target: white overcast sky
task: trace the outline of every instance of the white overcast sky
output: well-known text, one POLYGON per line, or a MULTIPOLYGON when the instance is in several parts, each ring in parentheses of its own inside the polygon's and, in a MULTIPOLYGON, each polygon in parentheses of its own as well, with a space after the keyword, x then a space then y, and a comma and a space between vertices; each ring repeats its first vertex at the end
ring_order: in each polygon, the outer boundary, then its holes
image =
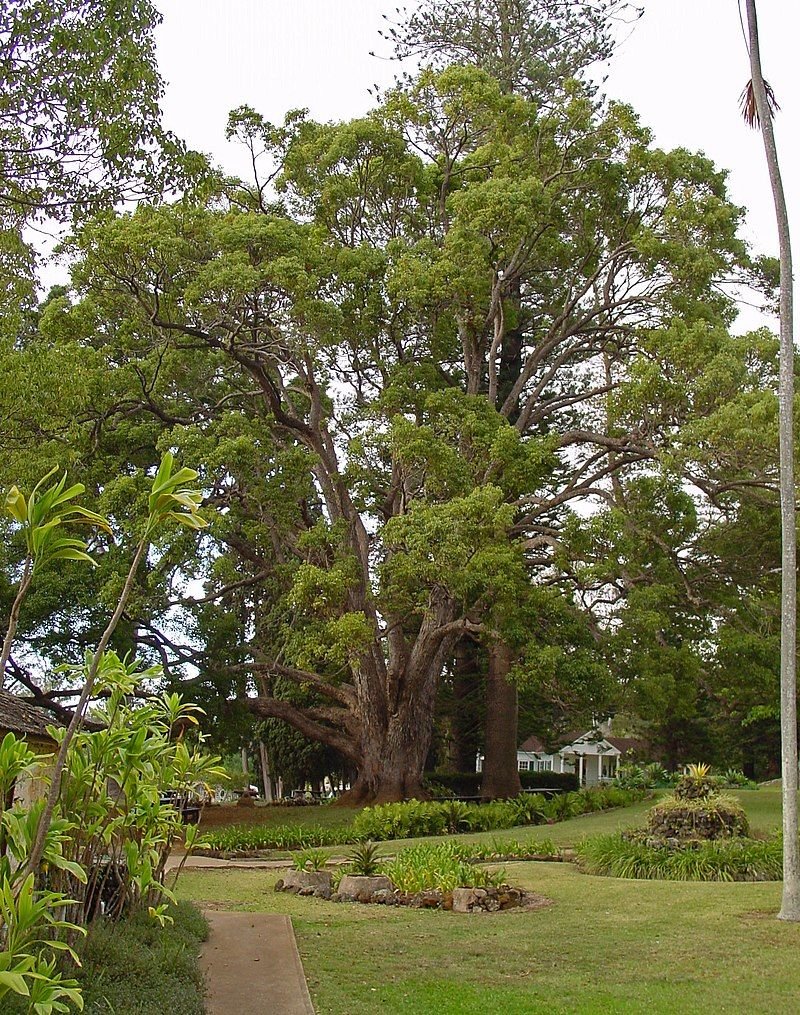
MULTIPOLYGON (((166 124, 194 148, 207 152, 230 172, 245 172, 236 148, 225 141, 224 131, 228 110, 248 103, 274 123, 290 108, 308 107, 314 119, 339 121, 363 114, 371 104, 370 84, 389 85, 396 70, 394 63, 369 56, 370 51, 389 52, 378 35, 383 13, 394 11, 397 0, 174 0, 154 0, 165 19, 158 33, 160 69, 168 84, 164 104, 166 124)), ((682 146, 703 152, 729 171, 732 199, 748 208, 746 237, 759 252, 778 253, 774 213, 760 135, 744 127, 737 99, 750 74, 736 0, 642 0, 646 14, 626 37, 612 60, 605 88, 608 95, 631 103, 662 147, 682 146)), ((794 261, 800 262, 800 0, 759 0, 762 63, 783 109, 775 122, 797 253, 794 261)), ((754 323, 750 314, 742 322, 754 323)))

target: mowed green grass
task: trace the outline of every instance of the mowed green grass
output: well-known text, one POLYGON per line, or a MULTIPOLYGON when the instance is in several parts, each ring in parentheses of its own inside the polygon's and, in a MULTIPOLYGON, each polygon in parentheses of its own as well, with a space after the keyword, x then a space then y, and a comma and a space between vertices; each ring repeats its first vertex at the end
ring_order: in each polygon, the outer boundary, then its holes
POLYGON ((626 881, 583 876, 570 864, 506 864, 507 879, 552 898, 553 906, 532 912, 470 915, 330 903, 273 893, 279 872, 226 870, 186 873, 179 884, 179 894, 200 903, 235 909, 281 912, 291 915, 317 1013, 333 1015, 370 1015, 375 1012, 453 1015, 557 1015, 561 1013, 622 1013, 767 1012, 796 1010, 800 987, 800 927, 775 920, 781 890, 778 884, 701 884, 626 881))
POLYGON ((201 818, 201 830, 210 830, 237 825, 262 825, 267 826, 290 825, 306 827, 338 827, 350 824, 359 809, 325 804, 317 806, 277 806, 239 807, 235 805, 213 806, 206 807, 201 818))
MULTIPOLYGON (((776 921, 781 885, 774 883, 703 884, 628 881, 584 876, 568 863, 516 863, 504 865, 510 881, 552 898, 552 906, 532 912, 471 915, 337 904, 274 893, 274 884, 280 872, 231 870, 187 872, 179 883, 180 896, 221 908, 278 912, 291 914, 316 1010, 322 1015, 368 1015, 382 1011, 395 1015, 539 1015, 633 1013, 775 1012, 796 1010, 800 996, 800 926, 776 921)), ((647 804, 620 811, 585 816, 559 825, 493 834, 518 838, 543 834, 569 845, 582 836, 640 822, 647 804)), ((739 793, 755 831, 766 834, 780 823, 780 794, 775 790, 739 793)))

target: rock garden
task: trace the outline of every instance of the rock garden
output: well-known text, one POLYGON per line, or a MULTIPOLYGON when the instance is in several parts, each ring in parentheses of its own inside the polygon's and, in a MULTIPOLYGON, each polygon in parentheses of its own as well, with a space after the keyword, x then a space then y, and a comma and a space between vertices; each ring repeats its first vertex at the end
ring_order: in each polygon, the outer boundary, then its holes
POLYGON ((347 865, 333 870, 321 869, 325 856, 315 856, 316 851, 310 851, 298 858, 297 869, 288 871, 275 885, 275 890, 337 902, 400 906, 416 909, 441 909, 458 913, 497 912, 538 909, 549 905, 551 899, 504 883, 505 872, 471 862, 464 846, 448 842, 434 845, 420 845, 403 850, 391 859, 379 859, 374 843, 363 843, 354 850, 347 865))
POLYGON ((664 798, 649 810, 645 827, 587 840, 577 846, 577 864, 588 873, 620 877, 674 880, 748 881, 781 880, 781 839, 775 835, 768 839, 751 838, 746 813, 735 798, 720 791, 719 783, 706 765, 691 765, 676 785, 674 793, 664 798))

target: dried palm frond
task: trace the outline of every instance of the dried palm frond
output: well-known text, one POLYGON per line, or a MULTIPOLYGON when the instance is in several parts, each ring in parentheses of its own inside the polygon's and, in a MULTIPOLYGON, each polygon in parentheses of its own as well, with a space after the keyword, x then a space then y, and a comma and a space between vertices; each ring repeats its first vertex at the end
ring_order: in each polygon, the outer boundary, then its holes
MULTIPOLYGON (((755 129, 760 128, 760 122, 752 79, 747 82, 740 96, 740 106, 744 120, 748 126, 755 129)), ((764 83, 767 99, 767 107, 772 118, 780 108, 772 88, 765 79, 764 83)))

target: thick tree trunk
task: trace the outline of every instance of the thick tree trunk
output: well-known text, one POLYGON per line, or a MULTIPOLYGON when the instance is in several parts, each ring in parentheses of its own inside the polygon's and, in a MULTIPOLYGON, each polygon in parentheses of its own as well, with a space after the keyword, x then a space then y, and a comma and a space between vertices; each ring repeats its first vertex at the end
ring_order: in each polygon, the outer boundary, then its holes
POLYGON ((508 679, 512 663, 511 651, 503 642, 494 642, 489 649, 489 661, 487 681, 487 718, 482 786, 480 795, 486 800, 516 796, 521 790, 517 759, 518 712, 516 687, 508 679))
POLYGON ((411 798, 423 799, 427 794, 423 788, 424 767, 431 741, 433 708, 436 686, 435 680, 431 688, 433 694, 428 693, 390 717, 384 729, 380 730, 373 724, 365 724, 361 743, 362 751, 356 781, 344 802, 354 804, 393 802, 411 798))
POLYGON ((783 894, 779 919, 800 922, 800 848, 798 844, 798 758, 796 668, 796 534, 793 424, 794 382, 793 304, 792 259, 788 216, 766 88, 762 74, 755 0, 746 0, 752 82, 775 205, 780 247, 780 368, 779 391, 780 490, 782 533, 781 673, 782 802, 783 806, 783 894))
POLYGON ((481 728, 480 715, 482 710, 479 698, 483 692, 484 676, 481 665, 479 645, 472 639, 464 637, 456 646, 453 673, 453 689, 450 716, 451 741, 450 760, 453 770, 460 773, 475 772, 481 728))

